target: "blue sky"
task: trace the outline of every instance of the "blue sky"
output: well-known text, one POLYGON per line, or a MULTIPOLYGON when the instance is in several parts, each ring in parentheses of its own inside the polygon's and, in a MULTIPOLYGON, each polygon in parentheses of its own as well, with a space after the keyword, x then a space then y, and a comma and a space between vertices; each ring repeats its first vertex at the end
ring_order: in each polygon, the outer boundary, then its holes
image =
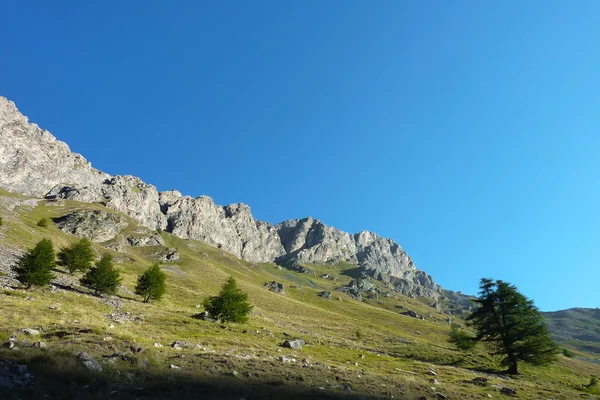
POLYGON ((543 310, 599 305, 600 183, 600 3, 593 1, 318 1, 53 1, 6 1, 2 3, 0 94, 16 102, 21 111, 107 173, 136 175, 164 190, 175 188, 190 196, 209 195, 219 204, 248 203, 256 217, 273 223, 309 215, 349 232, 369 230, 398 241, 418 265, 446 288, 476 294, 479 279, 484 276, 511 281, 543 310))

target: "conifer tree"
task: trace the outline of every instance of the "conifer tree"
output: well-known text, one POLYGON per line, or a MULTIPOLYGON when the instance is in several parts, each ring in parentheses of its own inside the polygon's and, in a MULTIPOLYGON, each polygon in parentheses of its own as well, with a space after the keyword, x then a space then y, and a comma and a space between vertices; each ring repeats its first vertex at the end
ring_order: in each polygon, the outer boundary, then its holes
POLYGON ((37 243, 35 247, 26 252, 17 262, 17 264, 13 267, 17 275, 17 279, 28 288, 32 286, 46 286, 53 278, 52 269, 56 266, 55 257, 55 251, 52 242, 48 239, 44 239, 37 243))
POLYGON ((82 239, 72 244, 70 247, 62 248, 58 255, 59 265, 65 266, 71 275, 76 271, 85 272, 89 270, 94 258, 94 254, 91 241, 86 238, 82 238, 82 239))
POLYGON ((533 302, 520 293, 515 286, 500 280, 495 281, 485 278, 481 280, 479 297, 475 301, 480 307, 467 318, 467 323, 476 329, 476 340, 491 342, 496 349, 495 353, 503 356, 502 362, 511 374, 518 374, 518 361, 524 361, 534 365, 545 365, 554 361, 559 350, 550 337, 542 316, 533 302))
POLYGON ((117 269, 114 268, 112 255, 105 253, 97 263, 89 270, 85 274, 80 281, 82 285, 86 286, 94 290, 98 294, 115 294, 121 282, 120 273, 117 269))
POLYGON ((220 292, 217 296, 212 296, 204 300, 204 306, 207 312, 214 318, 223 322, 231 322, 242 323, 247 321, 249 314, 253 308, 248 301, 248 295, 237 287, 237 283, 231 275, 223 286, 220 292))
POLYGON ((143 274, 138 277, 138 281, 135 290, 136 294, 143 296, 144 300, 142 300, 146 303, 150 300, 159 300, 164 296, 166 289, 166 275, 160 268, 158 264, 155 264, 147 269, 143 274))

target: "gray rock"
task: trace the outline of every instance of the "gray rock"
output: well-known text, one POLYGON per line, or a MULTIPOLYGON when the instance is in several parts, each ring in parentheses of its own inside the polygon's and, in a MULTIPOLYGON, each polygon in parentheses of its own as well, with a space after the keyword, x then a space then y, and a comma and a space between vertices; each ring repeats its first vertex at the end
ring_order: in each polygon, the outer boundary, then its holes
POLYGON ((98 372, 102 371, 102 367, 100 363, 94 359, 90 360, 83 361, 83 365, 89 370, 91 371, 98 372))
POLYGON ((162 259, 162 261, 169 262, 175 262, 180 260, 180 253, 175 249, 170 248, 167 251, 164 255, 162 259))
POLYGON ((500 390, 501 393, 509 395, 516 395, 517 391, 514 389, 509 387, 503 386, 500 390))
POLYGON ((20 328, 19 331, 27 335, 36 336, 40 335, 40 332, 37 330, 29 328, 20 328))
POLYGON ((15 343, 11 341, 7 341, 2 344, 2 347, 6 349, 13 349, 15 347, 15 343))
POLYGON ((402 315, 409 316, 409 317, 416 318, 420 318, 418 314, 414 311, 412 310, 407 311, 400 314, 402 315))
POLYGON ((282 343, 282 347, 290 348, 298 350, 301 350, 303 345, 305 344, 305 340, 297 338, 296 339, 292 339, 286 340, 282 343))
POLYGON ((85 237, 94 242, 104 242, 114 238, 122 229, 128 225, 121 216, 114 214, 98 210, 78 210, 54 220, 60 230, 82 237, 85 237))
POLYGON ((47 344, 43 342, 38 341, 33 344, 33 346, 34 348, 47 349, 47 344))
POLYGON ((200 313, 195 315, 194 318, 195 318, 210 322, 215 322, 215 320, 210 314, 208 311, 204 311, 200 313))
POLYGON ((318 294, 318 296, 319 296, 329 300, 331 299, 331 292, 327 291, 323 291, 318 294))
POLYGON ((283 284, 280 283, 275 281, 271 281, 264 284, 269 290, 275 293, 283 294, 284 295, 286 294, 284 288, 283 284))
POLYGON ((169 369, 180 369, 180 367, 172 364, 169 366, 169 369))
POLYGON ((126 238, 126 242, 128 246, 138 247, 143 246, 157 246, 164 245, 164 241, 162 237, 158 234, 152 234, 148 236, 143 236, 131 235, 126 238))

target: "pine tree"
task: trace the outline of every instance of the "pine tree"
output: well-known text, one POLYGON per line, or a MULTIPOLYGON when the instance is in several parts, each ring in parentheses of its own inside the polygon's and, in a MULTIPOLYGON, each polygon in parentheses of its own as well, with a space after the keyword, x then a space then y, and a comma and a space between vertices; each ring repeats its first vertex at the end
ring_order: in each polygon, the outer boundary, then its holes
POLYGON ((114 268, 112 255, 106 253, 101 258, 82 278, 80 281, 82 285, 86 286, 94 290, 98 294, 102 293, 105 294, 115 294, 121 282, 120 273, 117 269, 114 268))
POLYGON ((485 278, 481 280, 479 297, 475 301, 480 307, 467 318, 468 324, 474 327, 477 333, 476 340, 491 342, 497 349, 494 354, 499 354, 503 356, 502 364, 508 367, 508 372, 512 374, 518 374, 518 361, 524 361, 534 365, 545 365, 554 361, 559 350, 550 337, 542 316, 533 302, 520 293, 516 287, 500 280, 495 281, 485 278))
POLYGON ((150 300, 159 300, 164 296, 166 289, 166 275, 160 268, 158 264, 155 264, 138 277, 138 281, 135 289, 135 293, 144 297, 144 302, 146 303, 150 300))
POLYGON ((89 270, 94 258, 94 254, 92 244, 89 239, 84 238, 74 243, 69 247, 62 248, 58 255, 59 264, 67 268, 70 274, 72 274, 76 271, 85 272, 89 270))
POLYGON ((14 268, 18 280, 29 288, 34 285, 37 286, 46 286, 53 278, 52 269, 56 266, 55 259, 55 251, 52 242, 48 239, 44 239, 37 243, 35 247, 26 252, 18 261, 14 268))
POLYGON ((204 300, 204 307, 213 318, 226 322, 231 322, 242 323, 247 321, 249 314, 253 308, 248 301, 248 295, 237 287, 237 283, 234 278, 230 276, 223 286, 220 292, 217 296, 212 296, 204 300))

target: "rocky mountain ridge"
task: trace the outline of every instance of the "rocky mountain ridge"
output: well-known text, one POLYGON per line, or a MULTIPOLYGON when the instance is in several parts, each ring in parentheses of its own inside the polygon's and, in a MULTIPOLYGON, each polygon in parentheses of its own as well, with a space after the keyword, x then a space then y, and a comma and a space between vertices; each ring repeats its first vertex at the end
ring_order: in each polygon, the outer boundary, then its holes
POLYGON ((274 262, 290 266, 306 263, 333 263, 344 261, 360 266, 366 275, 385 280, 394 277, 394 285, 405 294, 435 298, 443 297, 442 290, 429 275, 417 269, 410 258, 396 242, 366 231, 350 234, 324 224, 317 219, 308 218, 285 221, 275 225, 255 219, 246 204, 216 205, 210 197, 202 196, 195 198, 184 196, 176 190, 162 192, 134 176, 112 176, 96 169, 82 156, 71 151, 67 144, 58 140, 49 132, 30 122, 18 110, 14 103, 0 96, 0 187, 12 192, 48 199, 70 199, 85 202, 99 202, 110 208, 127 214, 149 229, 161 229, 185 239, 196 239, 225 250, 242 259, 253 262, 274 262))

